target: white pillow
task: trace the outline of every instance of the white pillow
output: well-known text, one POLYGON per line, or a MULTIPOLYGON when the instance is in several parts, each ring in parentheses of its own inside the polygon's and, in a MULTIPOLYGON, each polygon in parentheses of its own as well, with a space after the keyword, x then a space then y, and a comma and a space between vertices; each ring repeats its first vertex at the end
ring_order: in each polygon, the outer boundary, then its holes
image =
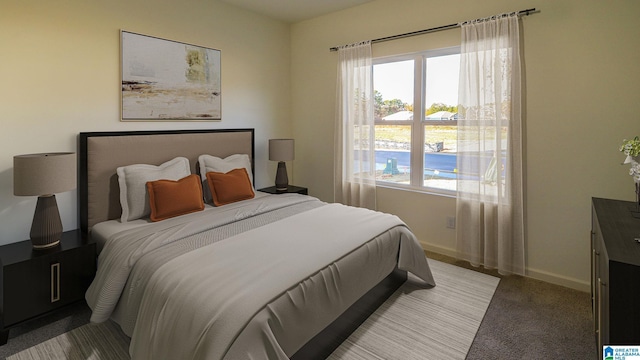
POLYGON ((226 173, 232 170, 240 168, 245 168, 250 179, 252 188, 255 190, 253 183, 253 177, 250 158, 247 154, 237 154, 231 155, 223 159, 218 157, 204 154, 199 156, 198 159, 201 179, 203 183, 203 191, 206 202, 211 203, 212 201, 212 197, 206 176, 206 172, 213 172, 226 173))
POLYGON ((189 160, 184 157, 177 157, 158 166, 143 164, 137 164, 120 167, 117 168, 117 172, 120 190, 120 201, 122 209, 121 222, 125 222, 148 216, 150 215, 149 197, 146 187, 146 182, 164 179, 167 180, 179 180, 191 174, 190 169, 189 160))

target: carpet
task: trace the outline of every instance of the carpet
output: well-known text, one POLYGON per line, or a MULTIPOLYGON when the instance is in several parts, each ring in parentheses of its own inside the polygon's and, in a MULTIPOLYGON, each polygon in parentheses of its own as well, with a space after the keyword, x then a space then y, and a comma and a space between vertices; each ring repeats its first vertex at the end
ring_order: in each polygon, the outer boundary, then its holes
MULTIPOLYGON (((430 259, 430 264, 437 286, 431 289, 420 288, 412 276, 333 353, 329 358, 333 360, 378 359, 465 359, 473 340, 500 280, 495 277, 430 259)), ((128 359, 128 339, 112 321, 97 325, 87 324, 11 356, 6 360, 59 360, 63 359, 120 360, 128 359)))

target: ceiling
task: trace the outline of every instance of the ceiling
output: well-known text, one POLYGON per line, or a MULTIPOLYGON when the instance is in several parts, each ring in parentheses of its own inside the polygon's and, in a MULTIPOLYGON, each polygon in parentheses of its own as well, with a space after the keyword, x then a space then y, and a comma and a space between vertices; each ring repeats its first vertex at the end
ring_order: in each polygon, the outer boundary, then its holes
POLYGON ((260 13, 275 19, 281 20, 286 22, 293 23, 352 7, 369 2, 374 0, 221 0, 221 1, 249 10, 260 13))

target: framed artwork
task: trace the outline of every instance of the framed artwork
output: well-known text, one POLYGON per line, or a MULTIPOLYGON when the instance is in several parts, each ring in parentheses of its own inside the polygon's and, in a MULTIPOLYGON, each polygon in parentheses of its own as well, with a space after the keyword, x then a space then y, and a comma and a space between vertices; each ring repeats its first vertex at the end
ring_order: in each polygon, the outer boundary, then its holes
POLYGON ((121 31, 121 39, 122 121, 192 121, 197 120, 212 121, 221 120, 221 103, 220 50, 212 49, 158 38, 125 31, 121 31))

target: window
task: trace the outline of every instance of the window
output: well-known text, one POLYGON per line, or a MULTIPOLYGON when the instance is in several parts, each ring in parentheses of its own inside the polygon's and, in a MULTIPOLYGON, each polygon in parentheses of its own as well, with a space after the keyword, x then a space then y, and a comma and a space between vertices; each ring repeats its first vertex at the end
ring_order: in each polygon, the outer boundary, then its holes
POLYGON ((460 58, 459 49, 455 48, 375 60, 373 70, 375 122, 375 139, 376 181, 383 182, 389 186, 421 188, 441 192, 450 192, 456 190, 457 115, 459 64, 460 58))

